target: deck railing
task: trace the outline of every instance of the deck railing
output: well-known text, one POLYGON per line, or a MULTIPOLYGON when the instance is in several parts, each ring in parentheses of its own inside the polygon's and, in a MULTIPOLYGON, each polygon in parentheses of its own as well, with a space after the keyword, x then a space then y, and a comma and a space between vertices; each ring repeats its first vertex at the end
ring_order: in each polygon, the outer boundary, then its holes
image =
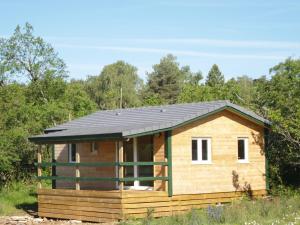
MULTIPOLYGON (((70 163, 68 162, 43 162, 34 164, 39 168, 54 167, 72 167, 76 168, 81 167, 113 167, 141 166, 156 166, 154 165, 168 166, 168 162, 79 162, 81 163, 74 162, 70 163)), ((65 176, 43 176, 41 175, 36 177, 39 180, 65 180, 78 182, 81 181, 113 181, 121 183, 121 182, 136 181, 156 181, 154 180, 170 181, 170 176, 166 176, 132 177, 125 177, 121 178, 117 177, 79 177, 73 176, 75 177, 65 176)))

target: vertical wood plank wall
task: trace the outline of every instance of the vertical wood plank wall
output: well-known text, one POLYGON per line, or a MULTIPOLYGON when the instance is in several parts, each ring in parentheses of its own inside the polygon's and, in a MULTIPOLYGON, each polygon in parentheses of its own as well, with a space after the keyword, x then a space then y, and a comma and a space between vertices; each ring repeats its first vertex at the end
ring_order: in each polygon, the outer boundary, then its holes
MULTIPOLYGON (((164 140, 164 134, 163 132, 158 135, 154 135, 154 159, 153 157, 154 162, 161 162, 165 161, 165 157, 164 140)), ((155 166, 154 167, 154 176, 166 176, 166 168, 165 166, 157 165, 155 166)), ((163 181, 157 180, 155 181, 154 182, 154 190, 164 191, 166 187, 166 181, 163 181)))
POLYGON ((172 133, 173 171, 173 191, 174 195, 179 194, 193 194, 202 193, 225 192, 236 191, 235 187, 233 186, 232 173, 234 170, 238 174, 240 186, 243 187, 246 183, 251 185, 251 190, 260 190, 265 189, 265 163, 263 138, 264 134, 264 128, 249 121, 228 111, 224 111, 199 121, 197 121, 176 129, 172 133), (192 164, 191 147, 191 141, 192 137, 207 137, 211 138, 212 157, 212 163, 207 165, 197 164, 192 164), (237 137, 247 137, 249 141, 249 163, 238 163, 237 156, 237 137))
MULTIPOLYGON (((97 142, 98 146, 98 151, 94 152, 91 152, 91 143, 78 143, 77 146, 80 156, 80 162, 115 162, 115 142, 111 141, 103 141, 101 142, 97 142)), ((115 177, 115 167, 114 166, 110 167, 80 167, 80 177, 115 177)), ((80 189, 115 189, 115 182, 111 181, 100 182, 98 181, 80 181, 80 189)), ((55 154, 57 162, 68 162, 68 144, 56 144, 55 147, 55 154)), ((57 176, 71 176, 75 177, 76 172, 76 168, 70 167, 57 167, 56 172, 57 176)), ((66 188, 75 189, 75 182, 62 180, 57 180, 57 188, 66 188)))

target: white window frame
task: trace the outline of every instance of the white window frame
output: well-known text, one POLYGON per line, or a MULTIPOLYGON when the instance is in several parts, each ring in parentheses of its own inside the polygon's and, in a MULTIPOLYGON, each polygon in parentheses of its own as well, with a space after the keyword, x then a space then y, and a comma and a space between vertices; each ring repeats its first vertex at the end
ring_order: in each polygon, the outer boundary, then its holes
POLYGON ((239 163, 249 163, 249 154, 248 156, 249 148, 249 142, 247 137, 238 137, 237 140, 237 158, 239 163), (238 156, 238 141, 240 140, 244 140, 244 146, 245 144, 244 148, 245 154, 244 152, 245 158, 246 159, 239 159, 238 156))
MULTIPOLYGON (((197 138, 192 138, 192 140, 197 140, 197 160, 193 160, 192 158, 192 164, 211 164, 212 162, 212 153, 211 142, 211 138, 209 137, 201 137, 197 138), (207 156, 207 160, 202 160, 202 140, 207 140, 207 151, 208 149, 207 156)), ((192 152, 192 147, 191 149, 191 154, 192 152)))
POLYGON ((76 163, 76 154, 78 146, 76 143, 72 143, 68 144, 68 159, 69 163, 76 163), (72 144, 75 144, 76 146, 75 157, 75 161, 72 160, 72 144))

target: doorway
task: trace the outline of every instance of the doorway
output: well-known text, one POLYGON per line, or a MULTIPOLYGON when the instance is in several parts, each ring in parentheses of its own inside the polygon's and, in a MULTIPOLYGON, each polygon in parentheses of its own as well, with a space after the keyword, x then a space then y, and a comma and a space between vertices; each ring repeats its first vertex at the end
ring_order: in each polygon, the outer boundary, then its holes
MULTIPOLYGON (((148 136, 143 136, 131 139, 123 142, 124 150, 123 156, 124 162, 153 162, 153 135, 146 135, 148 136)), ((124 166, 124 177, 153 177, 153 166, 124 166)), ((149 190, 153 189, 153 181, 132 181, 124 183, 125 188, 130 189, 149 190)))

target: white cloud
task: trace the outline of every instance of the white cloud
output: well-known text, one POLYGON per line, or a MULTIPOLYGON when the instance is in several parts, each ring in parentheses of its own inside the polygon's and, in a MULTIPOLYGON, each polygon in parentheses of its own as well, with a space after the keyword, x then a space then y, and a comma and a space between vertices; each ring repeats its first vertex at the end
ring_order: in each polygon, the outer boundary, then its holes
POLYGON ((57 44, 56 46, 61 48, 82 49, 100 50, 107 51, 119 51, 131 53, 147 53, 166 54, 171 53, 177 55, 183 56, 206 57, 220 58, 235 59, 254 59, 275 60, 281 60, 287 57, 288 56, 274 55, 251 54, 242 54, 220 53, 214 53, 198 51, 180 50, 169 49, 159 48, 149 48, 133 47, 111 46, 84 45, 78 44, 57 44))
MULTIPOLYGON (((127 39, 133 42, 159 43, 164 43, 185 44, 202 45, 207 46, 222 47, 226 47, 249 48, 270 48, 274 49, 279 48, 289 48, 296 49, 294 48, 300 49, 300 42, 296 42, 276 41, 266 41, 252 40, 254 41, 248 40, 229 40, 215 39, 193 38, 164 38, 142 39, 136 38, 138 39, 127 39)), ((126 39, 122 39, 122 40, 126 40, 126 39)))
POLYGON ((129 43, 158 44, 179 44, 203 46, 231 48, 249 48, 272 49, 300 49, 300 42, 286 41, 259 40, 233 40, 219 39, 197 38, 120 38, 104 39, 84 37, 57 37, 51 36, 53 37, 46 37, 45 39, 53 42, 59 44, 65 43, 68 41, 83 42, 87 43, 91 42, 96 43, 105 43, 118 42, 116 43, 124 42, 129 43))

